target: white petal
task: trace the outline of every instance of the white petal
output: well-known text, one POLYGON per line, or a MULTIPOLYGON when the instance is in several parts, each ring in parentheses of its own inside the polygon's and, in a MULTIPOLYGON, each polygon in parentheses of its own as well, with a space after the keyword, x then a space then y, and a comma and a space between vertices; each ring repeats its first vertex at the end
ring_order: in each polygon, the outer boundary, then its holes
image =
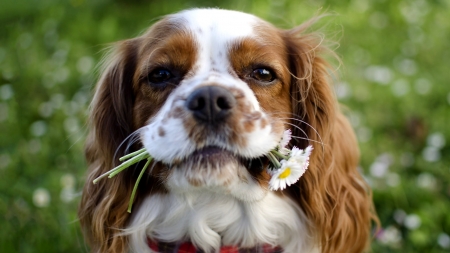
POLYGON ((289 142, 291 139, 292 134, 290 129, 287 129, 283 134, 282 138, 279 143, 279 148, 280 150, 286 147, 289 142))

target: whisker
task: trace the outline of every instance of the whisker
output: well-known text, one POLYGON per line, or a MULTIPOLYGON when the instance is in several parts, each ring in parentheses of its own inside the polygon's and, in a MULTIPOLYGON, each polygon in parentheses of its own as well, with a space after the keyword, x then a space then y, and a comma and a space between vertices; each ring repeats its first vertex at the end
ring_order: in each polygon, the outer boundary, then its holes
POLYGON ((291 119, 302 123, 308 126, 316 133, 319 138, 321 143, 323 144, 323 141, 321 136, 315 128, 308 123, 302 120, 295 118, 288 118, 286 119, 291 119))
POLYGON ((294 124, 288 122, 287 124, 299 130, 306 136, 305 139, 307 140, 311 140, 312 142, 312 139, 310 139, 306 132, 298 126, 294 124))
POLYGON ((126 137, 119 145, 116 149, 116 150, 113 157, 113 161, 115 161, 117 157, 117 155, 120 149, 123 145, 127 143, 127 145, 124 151, 126 153, 128 152, 132 145, 138 141, 139 140, 139 136, 138 135, 143 131, 144 127, 138 129, 126 137))
MULTIPOLYGON (((288 122, 287 124, 301 131, 306 137, 307 138, 297 136, 296 139, 300 139, 307 140, 312 142, 319 143, 322 147, 322 152, 324 152, 325 147, 325 143, 324 143, 322 138, 318 131, 310 124, 305 121, 301 119, 300 119, 299 115, 293 114, 295 113, 289 113, 297 117, 276 117, 277 119, 284 120, 290 120, 299 122, 304 124, 312 129, 317 135, 319 139, 319 141, 313 140, 309 138, 305 131, 298 126, 292 123, 290 123, 288 122)), ((281 114, 285 114, 282 112, 278 112, 274 113, 268 113, 273 117, 275 116, 273 115, 281 114)))

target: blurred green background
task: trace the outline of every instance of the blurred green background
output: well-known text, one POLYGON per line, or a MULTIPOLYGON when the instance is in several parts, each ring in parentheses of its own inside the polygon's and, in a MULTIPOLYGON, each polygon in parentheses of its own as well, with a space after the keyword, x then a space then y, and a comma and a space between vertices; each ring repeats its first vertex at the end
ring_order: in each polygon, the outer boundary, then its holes
POLYGON ((289 28, 306 20, 321 11, 336 14, 321 21, 328 35, 340 41, 340 47, 336 49, 343 61, 336 87, 336 93, 340 101, 347 107, 346 112, 359 138, 362 153, 361 170, 374 190, 374 201, 382 223, 382 230, 374 237, 373 252, 450 252, 450 0, 404 0, 300 1, 290 0, 218 1, 186 0, 120 1, 100 0, 96 1, 76 0, 0 0, 0 252, 88 252, 77 224, 76 212, 86 168, 82 149, 86 132, 87 109, 97 75, 95 68, 108 43, 138 35, 163 15, 193 7, 221 7, 253 13, 283 28, 289 28))

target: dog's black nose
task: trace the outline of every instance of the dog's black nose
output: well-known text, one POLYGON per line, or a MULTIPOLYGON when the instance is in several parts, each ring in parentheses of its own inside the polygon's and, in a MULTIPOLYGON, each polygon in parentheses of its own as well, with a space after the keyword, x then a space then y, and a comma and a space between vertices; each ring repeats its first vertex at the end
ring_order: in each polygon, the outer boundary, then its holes
POLYGON ((204 122, 210 124, 219 122, 227 117, 236 103, 234 96, 226 89, 222 87, 216 86, 203 86, 193 91, 189 96, 186 101, 186 106, 193 114, 194 118, 198 121, 204 122))

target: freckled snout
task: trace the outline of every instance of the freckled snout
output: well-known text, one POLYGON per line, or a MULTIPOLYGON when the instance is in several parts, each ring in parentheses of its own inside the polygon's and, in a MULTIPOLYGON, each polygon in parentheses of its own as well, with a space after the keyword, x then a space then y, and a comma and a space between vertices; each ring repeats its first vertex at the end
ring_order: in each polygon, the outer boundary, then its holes
POLYGON ((236 104, 236 100, 232 94, 226 89, 222 87, 218 86, 203 86, 193 91, 188 97, 185 105, 188 110, 192 112, 193 115, 197 122, 202 123, 212 124, 219 123, 227 118, 230 114, 236 104))

